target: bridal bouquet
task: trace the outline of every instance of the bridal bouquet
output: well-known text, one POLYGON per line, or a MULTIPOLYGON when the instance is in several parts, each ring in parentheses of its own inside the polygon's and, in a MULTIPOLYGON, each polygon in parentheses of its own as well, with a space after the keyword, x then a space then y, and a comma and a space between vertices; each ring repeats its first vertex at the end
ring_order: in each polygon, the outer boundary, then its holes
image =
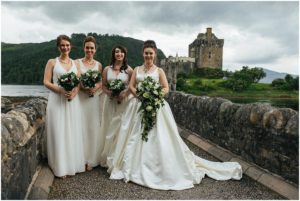
MULTIPOLYGON (((124 83, 121 79, 115 79, 108 83, 108 89, 112 91, 112 96, 115 97, 119 95, 126 87, 124 83)), ((118 103, 120 103, 119 101, 118 103)))
MULTIPOLYGON (((77 76, 74 72, 69 72, 71 73, 67 73, 62 75, 58 78, 58 84, 62 87, 67 91, 72 91, 80 82, 77 76)), ((71 99, 68 99, 68 101, 71 101, 71 99)))
MULTIPOLYGON (((101 75, 99 71, 95 70, 88 70, 88 71, 81 75, 80 80, 83 86, 83 87, 88 88, 94 88, 97 82, 99 82, 101 79, 101 75)), ((95 95, 91 95, 88 97, 92 97, 95 95)))
POLYGON ((143 82, 138 83, 137 90, 137 94, 138 98, 141 102, 141 107, 140 105, 139 111, 141 111, 142 119, 141 121, 143 129, 142 136, 142 140, 146 141, 147 143, 148 138, 148 134, 150 131, 154 126, 156 124, 157 114, 158 111, 161 106, 164 106, 162 89, 159 83, 157 82, 152 78, 148 76, 148 77, 145 78, 143 82))

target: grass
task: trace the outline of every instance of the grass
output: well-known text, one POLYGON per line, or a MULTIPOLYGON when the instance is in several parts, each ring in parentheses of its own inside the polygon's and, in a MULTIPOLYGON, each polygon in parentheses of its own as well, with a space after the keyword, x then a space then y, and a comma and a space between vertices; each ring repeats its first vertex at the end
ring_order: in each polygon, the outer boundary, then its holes
POLYGON ((186 85, 185 92, 196 95, 204 95, 214 97, 219 97, 230 98, 234 97, 245 98, 269 98, 274 99, 278 98, 283 99, 299 99, 299 91, 291 91, 279 90, 272 87, 271 84, 260 83, 252 84, 247 90, 240 92, 236 92, 226 88, 222 87, 221 83, 225 81, 221 79, 209 79, 192 77, 187 79, 186 85))
POLYGON ((209 79, 193 77, 186 79, 186 84, 184 92, 187 93, 202 96, 217 97, 221 97, 229 100, 235 103, 252 103, 256 102, 267 103, 271 104, 273 106, 283 108, 291 108, 297 111, 299 110, 299 91, 294 90, 294 91, 279 90, 272 87, 271 84, 260 83, 252 84, 247 90, 240 92, 236 92, 226 88, 222 87, 222 83, 225 80, 219 79, 209 79))

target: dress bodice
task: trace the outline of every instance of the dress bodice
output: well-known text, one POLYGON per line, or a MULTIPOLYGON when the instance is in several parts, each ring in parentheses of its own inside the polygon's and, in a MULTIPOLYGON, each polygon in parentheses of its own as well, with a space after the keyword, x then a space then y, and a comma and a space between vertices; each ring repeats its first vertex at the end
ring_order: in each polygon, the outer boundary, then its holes
POLYGON ((98 70, 99 62, 95 62, 95 65, 91 68, 87 68, 82 61, 82 59, 79 59, 80 68, 81 74, 85 73, 89 70, 97 70, 98 72, 99 68, 98 70))
POLYGON ((112 66, 110 66, 107 72, 107 81, 110 82, 113 80, 118 79, 122 80, 126 85, 128 82, 128 74, 124 71, 119 72, 119 74, 117 75, 115 75, 112 69, 112 66))
POLYGON ((146 76, 147 77, 149 76, 151 77, 156 81, 159 83, 159 76, 158 67, 155 66, 156 69, 153 72, 149 73, 143 73, 138 71, 141 71, 140 67, 136 67, 138 68, 137 71, 136 78, 136 82, 138 83, 144 80, 146 76))
POLYGON ((77 75, 77 69, 75 64, 73 60, 71 59, 72 66, 71 67, 69 70, 70 71, 66 71, 63 67, 59 61, 58 56, 56 59, 55 65, 53 71, 53 83, 57 85, 58 85, 58 77, 59 77, 64 74, 68 73, 73 72, 77 75))

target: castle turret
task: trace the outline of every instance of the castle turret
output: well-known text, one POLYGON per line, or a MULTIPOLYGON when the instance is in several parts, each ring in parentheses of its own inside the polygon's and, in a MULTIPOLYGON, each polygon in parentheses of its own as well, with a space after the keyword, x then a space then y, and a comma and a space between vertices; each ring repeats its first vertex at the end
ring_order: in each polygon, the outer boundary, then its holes
POLYGON ((219 39, 213 34, 212 29, 211 27, 207 27, 205 35, 204 33, 199 33, 197 37, 194 41, 194 42, 189 45, 189 56, 196 59, 195 60, 196 64, 195 65, 196 68, 204 68, 208 67, 213 68, 221 68, 222 70, 223 56, 223 51, 224 39, 219 39))
POLYGON ((207 36, 208 43, 210 44, 212 39, 212 28, 207 28, 206 36, 207 36))

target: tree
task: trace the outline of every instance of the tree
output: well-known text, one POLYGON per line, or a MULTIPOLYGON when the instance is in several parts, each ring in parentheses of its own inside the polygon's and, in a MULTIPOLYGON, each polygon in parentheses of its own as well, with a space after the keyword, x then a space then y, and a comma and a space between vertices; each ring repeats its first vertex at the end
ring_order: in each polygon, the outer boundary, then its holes
MULTIPOLYGON (((29 43, 15 44, 1 43, 1 72, 2 76, 1 83, 4 84, 42 84, 44 69, 48 59, 57 57, 59 54, 56 44, 56 39, 50 41, 39 43, 29 43), (24 75, 28 76, 24 79, 24 75)), ((97 42, 97 51, 95 55, 95 59, 101 62, 104 67, 110 64, 111 51, 113 46, 118 44, 126 47, 128 51, 128 64, 133 67, 141 65, 143 62, 143 58, 141 52, 143 44, 143 41, 121 36, 109 36, 108 34, 102 35, 90 32, 89 35, 94 36, 97 42)), ((72 48, 70 55, 72 59, 82 58, 84 55, 83 46, 83 42, 86 37, 86 34, 79 33, 79 34, 71 34, 72 48)), ((165 58, 164 54, 159 48, 157 56, 158 60, 165 58)))
POLYGON ((295 78, 294 78, 289 74, 287 74, 284 79, 275 79, 273 80, 271 85, 276 88, 284 90, 299 90, 299 76, 298 76, 295 78))
POLYGON ((294 79, 293 84, 294 85, 292 85, 294 90, 299 90, 299 76, 298 76, 294 79))
POLYGON ((223 72, 224 77, 228 77, 227 78, 233 75, 233 72, 226 70, 224 71, 223 72))
POLYGON ((266 75, 266 74, 262 68, 258 68, 256 67, 251 69, 250 68, 250 73, 252 76, 254 83, 258 83, 260 79, 261 79, 267 76, 266 75))
POLYGON ((292 83, 294 79, 290 74, 287 74, 284 79, 286 79, 284 80, 288 83, 292 83))
POLYGON ((233 90, 234 91, 242 91, 246 89, 253 83, 254 83, 254 77, 255 77, 253 73, 251 73, 251 71, 247 66, 243 66, 242 70, 238 71, 235 71, 229 79, 224 82, 224 86, 233 90))
POLYGON ((295 78, 289 74, 287 74, 284 79, 285 79, 286 85, 286 87, 284 88, 291 90, 298 90, 299 88, 299 78, 298 76, 295 78))
POLYGON ((249 69, 249 67, 247 66, 243 66, 241 72, 248 74, 251 76, 253 84, 254 83, 258 83, 260 79, 264 78, 266 75, 266 74, 262 68, 259 68, 257 67, 249 69))

